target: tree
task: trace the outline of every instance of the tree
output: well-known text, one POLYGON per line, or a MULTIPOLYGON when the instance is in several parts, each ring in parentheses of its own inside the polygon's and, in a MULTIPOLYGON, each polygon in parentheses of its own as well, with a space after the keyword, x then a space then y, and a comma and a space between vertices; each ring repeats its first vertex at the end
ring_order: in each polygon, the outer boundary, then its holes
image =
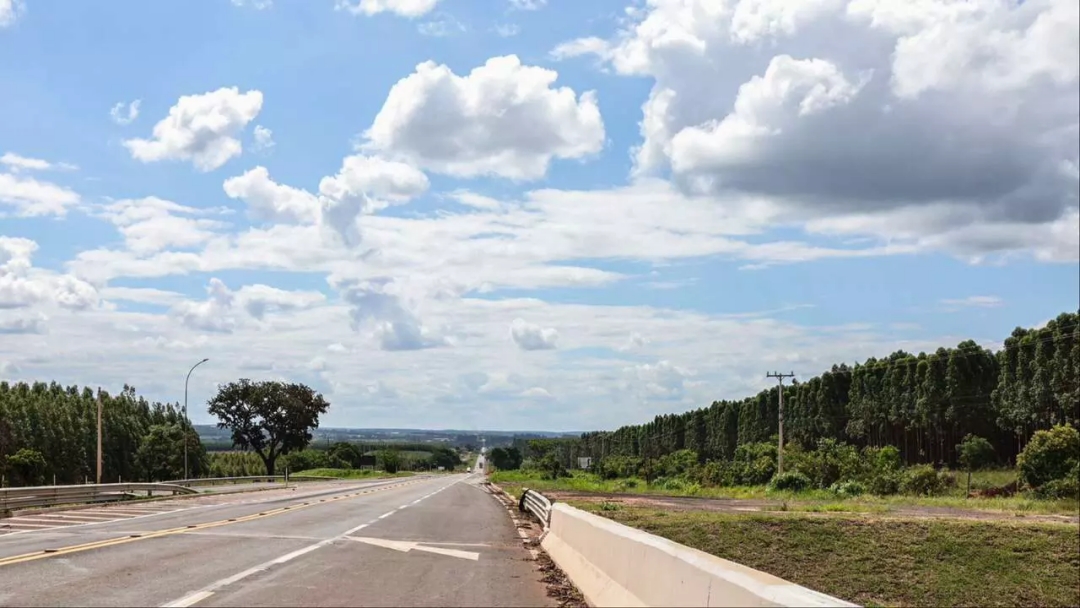
POLYGON ((336 442, 330 449, 328 455, 330 464, 335 468, 359 468, 363 454, 355 445, 347 442, 336 442))
POLYGON ((401 456, 399 451, 394 449, 387 449, 378 451, 377 460, 379 464, 386 473, 392 474, 397 473, 401 465, 401 456))
POLYGON ((329 404, 321 395, 305 385, 274 381, 252 382, 246 378, 223 386, 208 404, 209 412, 219 418, 218 427, 232 430, 232 442, 239 448, 253 450, 264 463, 268 475, 274 475, 276 461, 279 456, 306 447, 312 439, 312 430, 318 426, 319 415, 327 411, 329 404))
POLYGON ((14 485, 41 485, 44 481, 44 474, 47 464, 45 459, 41 453, 32 449, 23 448, 6 458, 6 465, 12 472, 14 479, 14 485))
POLYGON ((494 466, 500 470, 514 470, 519 469, 523 461, 522 455, 519 449, 515 447, 499 447, 493 449, 490 454, 490 458, 494 466))
POLYGON ((972 471, 986 466, 992 463, 995 457, 995 453, 992 444, 984 438, 968 434, 956 448, 960 463, 967 472, 967 492, 970 496, 972 471))
MULTIPOLYGON (((177 479, 183 475, 183 448, 185 437, 184 428, 178 424, 155 424, 150 427, 149 431, 143 438, 137 450, 136 459, 149 481, 163 481, 177 479)), ((202 466, 204 458, 200 458, 201 452, 197 437, 189 437, 189 451, 196 455, 191 460, 197 466, 191 467, 194 477, 206 469, 202 466)))

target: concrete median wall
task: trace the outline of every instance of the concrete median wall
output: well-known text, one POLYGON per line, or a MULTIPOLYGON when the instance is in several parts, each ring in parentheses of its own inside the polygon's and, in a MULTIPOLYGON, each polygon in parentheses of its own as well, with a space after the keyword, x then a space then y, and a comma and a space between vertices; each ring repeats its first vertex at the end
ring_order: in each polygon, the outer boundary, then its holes
POLYGON ((574 583, 591 606, 682 606, 686 607, 725 606, 857 606, 759 571, 708 554, 557 502, 552 508, 550 528, 542 543, 545 550, 574 583))

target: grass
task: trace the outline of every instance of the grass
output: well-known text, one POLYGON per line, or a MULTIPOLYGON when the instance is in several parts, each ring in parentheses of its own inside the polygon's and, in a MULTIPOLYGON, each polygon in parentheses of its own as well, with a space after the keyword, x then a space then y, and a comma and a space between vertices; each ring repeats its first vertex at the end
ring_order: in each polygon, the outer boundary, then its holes
POLYGON ((802 585, 862 605, 911 606, 1073 606, 1080 605, 1080 532, 1076 525, 971 522, 952 520, 911 520, 785 515, 740 515, 697 511, 669 512, 605 503, 570 503, 575 506, 802 585))
MULTIPOLYGON (((1022 494, 1009 497, 983 498, 965 498, 966 473, 957 473, 958 488, 950 488, 946 495, 936 496, 895 495, 882 497, 867 495, 851 498, 839 498, 827 490, 816 489, 797 492, 768 490, 765 486, 702 487, 695 484, 663 487, 655 485, 650 486, 640 479, 604 480, 595 475, 575 470, 571 477, 550 480, 540 479, 538 471, 498 471, 492 475, 492 481, 504 487, 509 491, 521 487, 527 487, 540 491, 571 491, 595 493, 622 493, 663 496, 688 496, 709 498, 787 501, 790 511, 878 512, 909 508, 951 508, 1019 513, 1076 515, 1080 510, 1080 504, 1075 500, 1041 500, 1022 494)), ((1004 486, 1016 479, 1015 471, 1009 470, 977 471, 973 476, 972 489, 1004 486)))
POLYGON ((355 469, 319 468, 291 473, 290 476, 311 476, 348 479, 383 478, 412 476, 414 472, 402 471, 392 474, 382 471, 355 469))

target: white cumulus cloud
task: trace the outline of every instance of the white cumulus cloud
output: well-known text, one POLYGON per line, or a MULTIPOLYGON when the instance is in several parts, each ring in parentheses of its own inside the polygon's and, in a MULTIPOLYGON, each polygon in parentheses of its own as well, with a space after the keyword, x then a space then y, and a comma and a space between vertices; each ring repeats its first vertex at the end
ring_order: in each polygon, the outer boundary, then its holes
POLYGON ((166 160, 189 160, 199 170, 204 172, 216 169, 242 153, 242 145, 237 136, 261 111, 264 96, 258 89, 241 93, 237 87, 229 87, 203 94, 182 96, 169 111, 169 115, 154 126, 151 139, 130 139, 123 142, 134 158, 143 162, 154 162, 166 160))
POLYGON ((543 328, 538 325, 527 322, 518 317, 511 323, 510 330, 511 337, 518 347, 528 351, 553 349, 557 347, 558 333, 554 328, 543 328))
POLYGON ((335 6, 336 10, 344 10, 352 14, 370 16, 386 12, 395 14, 404 17, 413 18, 422 16, 431 12, 439 2, 439 0, 337 0, 335 6))
POLYGON ((551 88, 558 76, 554 70, 523 65, 515 55, 490 58, 465 76, 458 76, 447 66, 430 61, 417 65, 415 72, 395 84, 371 126, 365 133, 367 148, 405 159, 423 168, 460 177, 495 175, 516 179, 537 179, 545 175, 552 158, 578 159, 600 152, 604 141, 604 129, 595 94, 591 90, 578 95, 570 87, 551 88))
POLYGON ((1021 3, 994 0, 893 2, 886 0, 736 0, 652 0, 629 12, 625 27, 611 36, 567 40, 552 52, 559 59, 593 53, 620 75, 651 77, 654 85, 642 108, 641 144, 633 150, 637 175, 670 173, 683 190, 725 197, 754 196, 785 208, 790 220, 833 235, 871 236, 917 249, 944 249, 973 260, 994 252, 1033 251, 1038 259, 1076 260, 1075 240, 1080 132, 1075 121, 1080 100, 1080 5, 1073 0, 1033 0, 1021 3))

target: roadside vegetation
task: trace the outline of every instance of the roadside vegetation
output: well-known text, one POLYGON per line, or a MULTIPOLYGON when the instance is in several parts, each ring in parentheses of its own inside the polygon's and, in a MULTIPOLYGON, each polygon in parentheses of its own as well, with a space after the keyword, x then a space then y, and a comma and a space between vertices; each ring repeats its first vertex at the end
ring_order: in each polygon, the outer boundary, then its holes
POLYGON ((494 460, 496 481, 526 483, 538 489, 624 493, 663 493, 671 495, 829 502, 835 510, 884 508, 903 503, 1077 514, 1080 487, 1080 314, 1065 313, 1037 329, 1016 328, 996 353, 969 340, 954 347, 916 355, 900 351, 853 366, 842 362, 820 376, 769 389, 742 400, 712 402, 708 407, 679 414, 660 415, 650 422, 569 438, 514 442, 522 458, 501 466, 494 460), (784 403, 784 443, 781 454, 778 438, 781 389, 784 403), (517 476, 504 471, 525 470, 517 476))
POLYGON ((866 606, 1080 606, 1080 538, 1076 525, 979 522, 942 519, 932 520, 907 520, 845 516, 821 517, 806 515, 735 514, 695 511, 673 512, 600 503, 570 503, 616 521, 777 576, 812 589, 866 606))
POLYGON ((406 477, 413 476, 415 473, 407 471, 399 471, 392 474, 382 470, 363 469, 335 468, 318 468, 308 470, 298 471, 289 475, 335 478, 340 479, 362 479, 373 478, 406 477))
POLYGON ((884 511, 906 506, 942 507, 1074 515, 1080 511, 1080 434, 1074 427, 1062 425, 1035 433, 1012 469, 986 469, 992 461, 977 438, 967 437, 957 450, 977 454, 965 459, 967 470, 936 469, 928 465, 902 466, 896 447, 862 448, 822 438, 816 450, 801 450, 796 444, 785 450, 785 473, 777 474, 776 446, 766 443, 739 446, 733 461, 700 463, 700 456, 691 450, 680 450, 649 463, 634 457, 609 457, 585 471, 567 471, 549 453, 538 460, 525 460, 520 470, 498 470, 491 480, 512 488, 525 486, 538 490, 623 494, 645 494, 734 499, 770 499, 782 502, 783 509, 821 511, 884 511))

